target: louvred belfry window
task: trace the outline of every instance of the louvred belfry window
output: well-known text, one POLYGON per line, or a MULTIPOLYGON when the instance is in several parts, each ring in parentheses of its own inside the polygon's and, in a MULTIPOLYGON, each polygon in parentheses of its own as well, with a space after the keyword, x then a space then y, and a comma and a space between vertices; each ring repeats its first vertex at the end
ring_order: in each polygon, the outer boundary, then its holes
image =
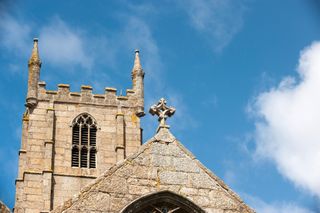
POLYGON ((72 125, 72 148, 71 165, 72 167, 91 168, 96 168, 96 136, 97 128, 95 120, 91 116, 87 114, 81 114, 75 119, 72 125))

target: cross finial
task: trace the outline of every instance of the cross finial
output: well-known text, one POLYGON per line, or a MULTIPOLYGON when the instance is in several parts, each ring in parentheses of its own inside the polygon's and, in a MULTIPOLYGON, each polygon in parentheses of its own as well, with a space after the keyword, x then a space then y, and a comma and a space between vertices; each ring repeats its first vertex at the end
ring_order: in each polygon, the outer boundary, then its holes
POLYGON ((172 116, 175 112, 175 108, 171 107, 169 107, 165 104, 167 103, 165 99, 163 98, 161 98, 157 104, 151 106, 150 110, 149 111, 152 115, 156 115, 159 117, 158 120, 160 124, 159 123, 159 127, 164 127, 166 126, 165 122, 167 118, 172 116))

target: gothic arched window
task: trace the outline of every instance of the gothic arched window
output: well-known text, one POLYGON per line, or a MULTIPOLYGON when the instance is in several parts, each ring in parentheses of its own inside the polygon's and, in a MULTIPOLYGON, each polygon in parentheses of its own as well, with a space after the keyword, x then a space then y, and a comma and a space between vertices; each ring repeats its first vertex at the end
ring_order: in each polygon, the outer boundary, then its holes
POLYGON ((96 136, 97 128, 95 120, 88 114, 85 113, 80 115, 74 119, 72 126, 72 148, 71 165, 72 167, 91 168, 96 168, 96 136))
POLYGON ((205 211, 188 199, 169 191, 158 192, 150 195, 145 196, 134 201, 122 210, 121 213, 205 213, 205 211))

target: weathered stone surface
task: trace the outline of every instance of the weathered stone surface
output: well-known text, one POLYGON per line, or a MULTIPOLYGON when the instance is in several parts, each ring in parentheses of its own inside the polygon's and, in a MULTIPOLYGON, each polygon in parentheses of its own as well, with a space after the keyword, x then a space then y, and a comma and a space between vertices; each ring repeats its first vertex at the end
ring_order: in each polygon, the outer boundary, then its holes
POLYGON ((79 212, 86 212, 93 205, 92 209, 99 212, 111 212, 118 213, 130 203, 135 200, 151 193, 166 191, 170 191, 189 200, 207 212, 221 212, 254 213, 245 203, 220 180, 207 169, 189 152, 177 141, 170 143, 164 143, 153 138, 141 147, 139 151, 122 162, 117 164, 80 192, 74 199, 69 201, 52 211, 54 213, 59 213, 63 212, 68 213, 76 210, 79 212), (101 193, 110 195, 109 200, 105 202, 104 210, 98 210, 95 206, 101 193))

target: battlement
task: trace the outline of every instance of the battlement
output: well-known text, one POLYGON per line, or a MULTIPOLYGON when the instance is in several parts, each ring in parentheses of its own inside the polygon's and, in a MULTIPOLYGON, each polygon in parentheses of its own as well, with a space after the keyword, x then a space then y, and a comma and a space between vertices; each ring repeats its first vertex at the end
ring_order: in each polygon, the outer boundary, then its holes
POLYGON ((41 101, 64 102, 72 103, 93 104, 97 105, 116 106, 129 107, 136 106, 138 98, 136 95, 135 91, 131 89, 127 89, 125 95, 117 95, 117 88, 105 87, 105 94, 93 94, 92 86, 86 85, 81 86, 80 92, 74 92, 70 91, 70 84, 58 84, 58 90, 46 90, 46 83, 43 81, 38 83, 38 100, 41 101))

